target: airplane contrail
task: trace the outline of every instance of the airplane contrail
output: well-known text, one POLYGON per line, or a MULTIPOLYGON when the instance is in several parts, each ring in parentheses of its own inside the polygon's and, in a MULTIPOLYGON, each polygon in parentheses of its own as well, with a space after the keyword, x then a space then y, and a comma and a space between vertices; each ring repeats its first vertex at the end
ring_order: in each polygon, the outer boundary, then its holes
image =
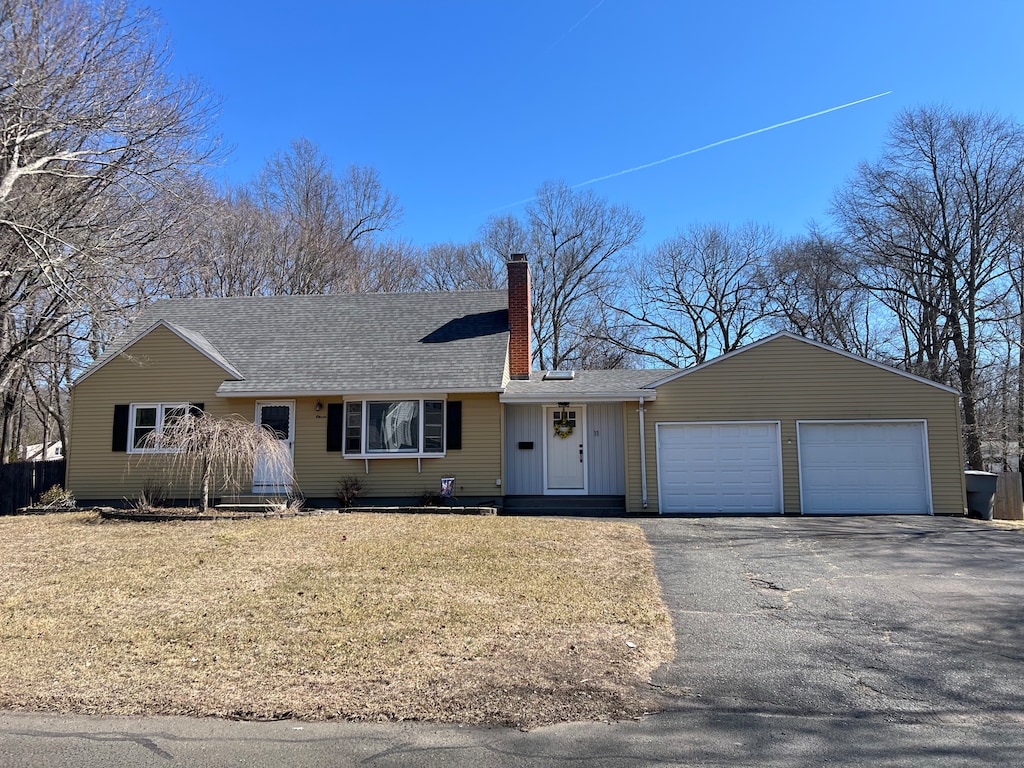
POLYGON ((556 40, 548 46, 544 53, 549 52, 579 26, 605 2, 605 0, 599 0, 599 2, 594 6, 581 18, 577 21, 565 32, 556 40))
MULTIPOLYGON (((871 96, 792 119, 761 128, 718 141, 664 158, 574 184, 570 188, 574 189, 632 173, 666 163, 713 148, 729 143, 827 114, 867 102, 891 94, 891 90, 871 96)), ((537 198, 531 197, 493 209, 489 213, 530 202, 537 198)))

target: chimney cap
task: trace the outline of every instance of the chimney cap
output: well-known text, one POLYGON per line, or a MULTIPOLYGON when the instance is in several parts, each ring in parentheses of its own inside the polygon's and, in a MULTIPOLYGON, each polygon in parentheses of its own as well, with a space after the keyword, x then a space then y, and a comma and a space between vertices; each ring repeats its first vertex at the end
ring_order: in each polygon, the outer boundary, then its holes
POLYGON ((527 255, 524 253, 512 253, 509 258, 509 262, 523 262, 527 261, 527 255))

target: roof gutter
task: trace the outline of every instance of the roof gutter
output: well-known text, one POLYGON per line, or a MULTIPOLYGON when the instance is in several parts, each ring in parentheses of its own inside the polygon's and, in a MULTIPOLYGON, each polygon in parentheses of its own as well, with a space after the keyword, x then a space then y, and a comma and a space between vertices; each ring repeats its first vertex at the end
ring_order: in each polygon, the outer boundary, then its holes
POLYGON ((652 390, 635 390, 615 392, 603 392, 567 391, 561 392, 548 390, 543 392, 519 393, 502 393, 499 398, 502 403, 525 404, 546 404, 566 400, 579 403, 594 402, 621 402, 638 398, 652 401, 656 399, 656 392, 652 390))

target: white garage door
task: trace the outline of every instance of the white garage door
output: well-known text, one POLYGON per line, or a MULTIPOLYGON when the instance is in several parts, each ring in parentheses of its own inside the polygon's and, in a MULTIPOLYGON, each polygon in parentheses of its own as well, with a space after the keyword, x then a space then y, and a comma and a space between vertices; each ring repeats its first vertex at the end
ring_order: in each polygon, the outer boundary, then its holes
POLYGON ((802 513, 807 514, 931 514, 930 485, 924 422, 869 422, 797 423, 798 435, 802 513))
POLYGON ((782 513, 782 488, 779 431, 778 422, 764 423, 694 423, 657 425, 657 454, 660 510, 665 513, 782 513))

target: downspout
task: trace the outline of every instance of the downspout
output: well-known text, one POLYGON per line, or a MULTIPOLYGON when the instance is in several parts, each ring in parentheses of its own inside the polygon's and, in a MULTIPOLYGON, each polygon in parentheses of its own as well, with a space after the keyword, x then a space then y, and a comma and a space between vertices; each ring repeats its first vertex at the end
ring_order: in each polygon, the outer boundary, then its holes
POLYGON ((639 428, 640 450, 642 503, 642 508, 646 510, 648 507, 648 492, 645 437, 645 400, 642 395, 639 399, 639 406, 638 410, 639 418, 639 428))

